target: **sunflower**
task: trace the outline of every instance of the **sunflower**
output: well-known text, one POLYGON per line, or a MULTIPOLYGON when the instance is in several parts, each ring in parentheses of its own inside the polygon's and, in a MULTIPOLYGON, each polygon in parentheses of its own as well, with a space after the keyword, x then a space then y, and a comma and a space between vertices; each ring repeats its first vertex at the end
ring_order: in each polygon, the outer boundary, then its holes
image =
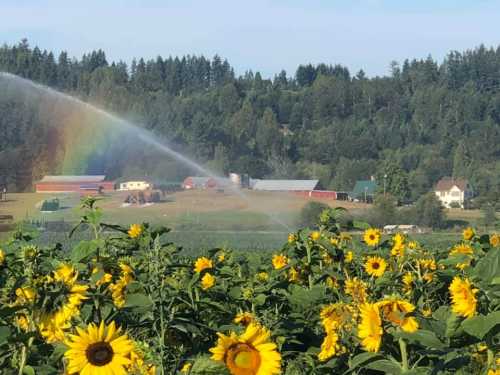
POLYGON ((180 371, 182 374, 186 374, 189 373, 190 370, 192 366, 192 364, 188 362, 184 363, 180 371))
POLYGON ((326 265, 332 264, 333 263, 333 259, 326 249, 325 248, 322 252, 321 250, 321 257, 323 261, 326 265))
POLYGON ((53 273, 53 280, 57 282, 61 282, 67 285, 73 285, 75 282, 78 276, 78 274, 74 267, 68 264, 61 264, 53 273))
POLYGON ((33 303, 37 295, 36 291, 33 288, 29 287, 20 287, 22 288, 17 288, 15 292, 17 298, 16 299, 16 304, 20 304, 33 303))
POLYGON ((212 268, 213 266, 213 264, 211 260, 205 257, 199 257, 195 262, 194 267, 194 271, 197 273, 201 273, 203 270, 212 268))
POLYGON ((340 240, 344 242, 350 242, 352 240, 352 236, 349 234, 345 232, 341 232, 340 235, 340 240))
POLYGON ((320 315, 321 322, 324 328, 325 332, 329 333, 330 332, 341 329, 344 330, 350 330, 352 327, 352 321, 355 316, 355 312, 352 306, 342 302, 337 302, 339 303, 330 304, 322 308, 320 315))
POLYGON ((473 228, 469 227, 467 227, 467 228, 463 230, 463 236, 464 240, 470 240, 475 236, 475 232, 473 228))
POLYGON ((245 326, 247 326, 256 319, 253 313, 249 312, 240 312, 242 313, 238 313, 234 319, 233 322, 237 324, 241 324, 245 326))
POLYGON ((244 333, 238 336, 233 332, 228 336, 218 333, 218 339, 217 346, 210 349, 212 356, 211 358, 216 361, 224 362, 232 375, 274 375, 280 373, 281 356, 277 349, 277 345, 270 341, 270 331, 256 323, 251 323, 246 329, 244 333))
POLYGON ((379 229, 369 228, 364 233, 364 234, 363 238, 365 243, 369 246, 373 246, 373 247, 378 245, 381 239, 381 232, 379 229))
POLYGON ((339 239, 335 237, 331 237, 330 239, 330 243, 332 246, 339 247, 339 239))
POLYGON ((297 240, 297 236, 293 233, 290 233, 288 236, 288 243, 292 244, 293 243, 297 240))
POLYGON ((411 333, 417 331, 419 326, 418 323, 414 317, 407 316, 415 310, 415 306, 407 301, 392 297, 393 298, 388 298, 378 302, 376 304, 381 311, 384 318, 389 321, 395 325, 400 327, 403 331, 411 333))
POLYGON ((145 361, 145 353, 143 348, 144 346, 137 342, 134 342, 134 347, 130 354, 130 358, 131 364, 126 366, 127 373, 134 374, 148 375, 152 375, 156 374, 156 367, 152 364, 145 361))
POLYGON ((311 232, 310 236, 313 241, 316 241, 320 239, 321 235, 322 234, 318 231, 314 231, 312 232, 311 232))
POLYGON ((332 276, 328 276, 326 279, 326 284, 329 288, 334 289, 335 289, 339 288, 339 284, 336 278, 332 276))
POLYGON ((456 275, 449 287, 452 303, 452 311, 457 314, 464 317, 468 318, 474 316, 476 312, 477 298, 476 300, 475 293, 476 295, 479 289, 473 289, 472 285, 468 279, 462 280, 456 275))
POLYGON ((78 272, 73 266, 66 264, 61 264, 51 275, 46 277, 46 282, 41 286, 49 292, 47 293, 40 292, 41 295, 45 294, 48 300, 44 302, 44 307, 40 312, 36 322, 40 333, 48 343, 63 341, 65 337, 65 331, 71 328, 71 321, 74 317, 79 315, 81 303, 88 298, 86 293, 89 286, 77 283, 78 272), (51 292, 54 288, 59 289, 60 293, 56 298, 51 292))
POLYGON ((277 270, 278 270, 286 266, 287 265, 289 260, 288 259, 285 255, 279 254, 277 254, 273 256, 272 261, 273 267, 277 270))
POLYGON ((361 340, 361 344, 366 351, 373 352, 378 352, 380 346, 383 333, 382 324, 379 309, 376 304, 366 303, 360 306, 361 321, 358 327, 358 336, 361 340))
POLYGON ((103 320, 98 328, 94 323, 89 324, 86 330, 77 327, 78 335, 70 335, 66 343, 69 348, 64 355, 68 361, 67 370, 68 374, 90 375, 97 374, 111 374, 118 375, 127 373, 124 366, 131 364, 130 356, 134 348, 134 343, 125 335, 120 335, 120 328, 117 329, 114 322, 106 326, 103 320))
POLYGON ((434 259, 421 259, 417 261, 419 266, 420 267, 425 270, 434 271, 438 268, 434 259))
POLYGON ((379 277, 383 275, 387 266, 387 265, 384 259, 380 257, 376 256, 371 256, 373 257, 368 257, 368 258, 364 266, 367 273, 372 276, 377 277, 379 277))
POLYGON ((3 250, 1 248, 0 250, 0 265, 2 265, 4 263, 5 259, 5 254, 3 250))
POLYGON ((412 287, 413 289, 414 278, 413 274, 410 272, 408 272, 404 274, 402 278, 403 286, 404 293, 407 294, 411 293, 412 287))
POLYGON ((471 255, 473 254, 473 250, 471 246, 467 244, 461 243, 456 245, 455 245, 450 252, 449 255, 456 255, 458 254, 471 255))
POLYGON ((29 330, 30 326, 30 321, 28 317, 24 314, 22 313, 15 316, 15 323, 21 330, 26 332, 29 330))
POLYGON ((129 229, 127 233, 132 238, 137 238, 142 234, 143 230, 143 229, 142 225, 138 224, 132 224, 129 229))
POLYGON ((410 241, 408 244, 408 248, 412 250, 413 250, 417 249, 419 245, 418 242, 414 241, 410 241))
POLYGON ((394 244, 394 245, 391 250, 391 255, 397 257, 403 257, 405 252, 405 245, 403 244, 394 244))
POLYGON ((298 282, 300 279, 300 275, 299 271, 296 270, 295 267, 291 267, 289 270, 288 277, 289 282, 298 282))
POLYGON ((423 316, 426 317, 430 317, 432 314, 432 310, 431 308, 427 306, 428 307, 423 307, 421 310, 423 316))
POLYGON ((215 283, 216 278, 209 273, 207 273, 202 277, 201 282, 202 288, 203 290, 207 290, 211 288, 215 283))
POLYGON ((366 290, 367 290, 367 286, 365 282, 356 277, 352 279, 348 278, 345 282, 344 290, 346 294, 350 295, 355 302, 360 303, 365 303, 367 295, 366 290))
POLYGON ((400 233, 396 233, 392 238, 394 247, 395 246, 399 246, 404 244, 405 242, 405 237, 404 235, 400 233))
POLYGON ((266 272, 259 272, 257 275, 257 279, 260 281, 264 282, 268 280, 269 278, 269 274, 266 272))
POLYGON ((500 235, 495 233, 495 234, 490 235, 489 241, 491 246, 494 247, 498 247, 500 244, 500 235))
POLYGON ((339 338, 338 334, 334 331, 328 333, 325 337, 321 346, 321 350, 317 357, 321 361, 325 361, 334 356, 338 353, 341 349, 340 345, 338 344, 339 338))
POLYGON ((219 262, 224 262, 225 258, 225 254, 226 253, 222 252, 218 255, 218 258, 217 258, 219 262))
POLYGON ((353 251, 347 251, 344 256, 344 260, 346 263, 350 263, 352 262, 354 258, 354 254, 353 251))
POLYGON ((119 278, 115 283, 111 283, 108 285, 108 289, 111 293, 114 305, 119 308, 123 307, 125 303, 125 290, 129 284, 133 281, 133 269, 128 265, 122 262, 119 265, 121 270, 121 274, 119 278))

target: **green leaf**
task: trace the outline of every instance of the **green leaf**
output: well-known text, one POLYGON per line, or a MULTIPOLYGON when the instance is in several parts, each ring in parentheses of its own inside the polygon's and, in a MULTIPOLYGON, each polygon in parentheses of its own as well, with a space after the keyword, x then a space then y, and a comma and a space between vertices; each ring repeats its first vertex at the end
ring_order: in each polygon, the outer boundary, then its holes
POLYGON ((397 375, 402 373, 402 371, 401 366, 397 363, 390 361, 391 360, 381 359, 383 360, 378 360, 370 363, 364 366, 366 368, 374 370, 382 371, 386 374, 397 375))
POLYGON ((324 286, 314 286, 310 289, 301 286, 295 285, 291 285, 289 289, 291 294, 288 297, 290 303, 301 310, 309 309, 312 306, 317 306, 324 299, 326 294, 326 290, 324 286))
POLYGON ((125 307, 140 307, 144 308, 148 307, 152 305, 152 302, 149 297, 143 294, 139 293, 136 293, 132 294, 128 294, 126 297, 125 307))
POLYGON ((261 306, 265 304, 266 299, 266 295, 262 294, 258 294, 254 299, 254 304, 257 306, 261 306))
POLYGON ((365 352, 360 354, 359 354, 352 358, 350 362, 349 361, 349 366, 350 370, 344 373, 345 374, 364 364, 369 361, 371 361, 376 358, 380 358, 381 356, 380 354, 369 352, 365 352))
POLYGON ((467 319, 462 322, 462 326, 465 331, 470 335, 475 337, 481 340, 493 329, 498 325, 500 325, 500 311, 496 311, 485 316, 481 315, 467 319))
POLYGON ((234 299, 239 299, 241 295, 241 288, 239 287, 232 287, 229 291, 229 296, 234 299))
POLYGON ((419 330, 412 333, 403 332, 399 332, 393 336, 401 337, 410 341, 411 342, 415 342, 420 344, 424 347, 435 348, 440 349, 446 347, 446 345, 438 339, 434 332, 426 330, 419 330))
POLYGON ((0 344, 4 343, 9 337, 11 333, 10 328, 6 326, 0 326, 0 344))
POLYGON ((57 369, 51 366, 47 365, 43 365, 41 366, 37 366, 36 369, 36 375, 50 375, 55 374, 57 373, 57 369))
POLYGON ((94 255, 97 251, 101 243, 99 240, 93 240, 89 241, 82 241, 72 249, 71 258, 72 262, 77 263, 94 255))
POLYGON ((489 251, 487 255, 480 260, 474 268, 472 275, 484 281, 490 285, 494 279, 500 276, 500 251, 489 251))
POLYGON ((456 335, 462 319, 457 315, 453 313, 451 313, 447 320, 446 325, 446 337, 450 338, 456 335))
POLYGON ((32 366, 26 365, 23 369, 23 374, 28 375, 35 375, 35 371, 32 366))

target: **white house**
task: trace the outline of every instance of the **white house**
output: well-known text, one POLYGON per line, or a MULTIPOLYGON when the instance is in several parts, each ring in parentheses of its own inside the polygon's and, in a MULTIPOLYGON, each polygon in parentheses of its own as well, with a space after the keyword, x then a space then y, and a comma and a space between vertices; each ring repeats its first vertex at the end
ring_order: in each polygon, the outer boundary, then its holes
POLYGON ((455 179, 448 177, 443 177, 437 184, 435 189, 435 193, 441 202, 444 207, 448 208, 453 207, 457 207, 464 208, 464 202, 471 198, 473 194, 472 190, 467 180, 463 179, 455 179))
POLYGON ((119 190, 124 191, 139 190, 143 191, 152 188, 152 186, 151 182, 143 180, 135 180, 133 181, 126 181, 119 184, 119 190))

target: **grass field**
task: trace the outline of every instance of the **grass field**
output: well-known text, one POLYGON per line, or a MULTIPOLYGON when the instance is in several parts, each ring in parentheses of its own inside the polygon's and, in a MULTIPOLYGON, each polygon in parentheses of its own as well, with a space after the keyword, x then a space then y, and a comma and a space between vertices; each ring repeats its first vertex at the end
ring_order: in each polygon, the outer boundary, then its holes
MULTIPOLYGON (((99 204, 104 210, 106 222, 128 225, 133 223, 148 222, 154 225, 164 225, 173 229, 169 236, 172 241, 191 251, 197 250, 201 251, 215 247, 230 247, 237 250, 262 250, 279 248, 286 240, 287 234, 297 229, 297 220, 301 209, 309 200, 286 193, 273 193, 246 191, 244 196, 206 191, 184 191, 167 196, 163 202, 147 206, 122 206, 125 197, 124 193, 116 193, 105 196, 99 204)), ((76 222, 79 218, 80 213, 78 209, 80 198, 78 194, 59 194, 15 193, 7 195, 8 200, 0 202, 0 214, 9 214, 14 216, 15 221, 32 220, 41 222, 54 221, 76 222), (53 213, 41 213, 40 209, 43 199, 59 198, 62 209, 53 213)), ((459 238, 457 232, 444 233, 436 232, 415 237, 424 244, 446 246, 459 238)), ((453 220, 477 221, 481 215, 480 210, 448 210, 447 215, 453 220)), ((361 212, 371 206, 365 204, 341 201, 321 200, 333 207, 342 206, 354 212, 361 212)), ((63 234, 46 233, 40 238, 45 242, 58 240, 70 244, 63 234)))

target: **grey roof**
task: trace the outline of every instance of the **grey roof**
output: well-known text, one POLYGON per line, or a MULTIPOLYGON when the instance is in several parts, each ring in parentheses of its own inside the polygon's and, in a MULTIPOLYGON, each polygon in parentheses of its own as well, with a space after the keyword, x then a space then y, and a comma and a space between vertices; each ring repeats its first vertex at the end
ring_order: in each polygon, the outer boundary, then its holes
POLYGON ((101 182, 105 180, 105 175, 84 175, 76 176, 72 175, 50 176, 45 176, 40 182, 44 182, 59 183, 61 182, 65 183, 97 182, 101 182))
POLYGON ((310 191, 315 189, 319 182, 319 180, 255 180, 253 187, 254 190, 275 191, 310 191))

